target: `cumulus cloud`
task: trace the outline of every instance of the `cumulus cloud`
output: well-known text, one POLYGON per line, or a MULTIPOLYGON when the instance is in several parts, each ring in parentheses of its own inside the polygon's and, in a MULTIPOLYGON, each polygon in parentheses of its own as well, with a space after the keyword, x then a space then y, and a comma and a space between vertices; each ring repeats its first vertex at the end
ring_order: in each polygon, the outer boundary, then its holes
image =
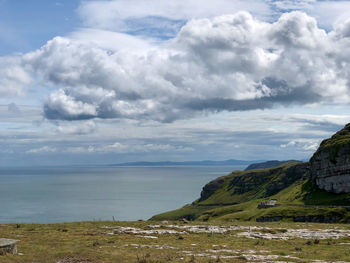
POLYGON ((281 148, 292 148, 290 147, 296 148, 303 151, 312 152, 316 151, 319 145, 319 141, 318 140, 306 139, 299 139, 297 140, 293 140, 285 144, 280 145, 281 148))
POLYGON ((44 106, 44 114, 48 119, 77 120, 100 118, 121 118, 170 122, 212 112, 229 111, 239 111, 271 108, 278 105, 321 103, 349 103, 350 71, 348 66, 350 58, 350 22, 339 23, 332 32, 327 32, 319 27, 315 19, 301 12, 284 13, 276 22, 269 23, 258 20, 245 11, 234 14, 202 19, 193 19, 184 26, 175 38, 160 45, 145 49, 121 50, 114 52, 108 49, 76 40, 58 37, 50 41, 40 49, 23 56, 22 62, 25 67, 45 82, 58 88, 47 99, 44 106))

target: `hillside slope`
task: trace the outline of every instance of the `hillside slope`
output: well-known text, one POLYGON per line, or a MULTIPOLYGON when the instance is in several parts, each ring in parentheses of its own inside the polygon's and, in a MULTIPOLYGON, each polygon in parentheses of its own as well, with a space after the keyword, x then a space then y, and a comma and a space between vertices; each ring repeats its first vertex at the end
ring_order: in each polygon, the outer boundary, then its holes
POLYGON ((299 162, 301 161, 292 160, 282 161, 274 160, 270 160, 272 161, 268 161, 259 163, 254 163, 249 165, 245 170, 245 171, 259 169, 271 168, 279 166, 284 164, 286 163, 299 162))
POLYGON ((190 220, 201 220, 206 221, 210 220, 243 221, 251 220, 256 221, 278 221, 282 220, 295 221, 328 222, 350 222, 350 194, 336 194, 327 192, 318 188, 308 176, 307 172, 308 168, 308 163, 296 163, 288 163, 274 168, 253 170, 249 171, 236 171, 226 176, 217 178, 203 187, 200 198, 191 204, 176 210, 154 216, 152 220, 175 220, 183 218, 190 220), (273 207, 266 209, 259 209, 257 205, 267 199, 276 199, 279 206, 273 207))
MULTIPOLYGON (((303 163, 296 161, 290 161, 273 168, 259 169, 244 171, 237 171, 225 176, 217 178, 204 186, 200 198, 191 204, 177 210, 154 216, 152 219, 177 219, 182 218, 204 220, 211 220, 215 219, 230 220, 278 221, 283 220, 321 222, 350 222, 350 124, 348 124, 329 139, 324 140, 309 162, 303 163), (267 199, 276 199, 277 205, 267 206, 267 199)), ((266 165, 276 164, 275 160, 266 165)), ((254 167, 259 167, 263 164, 259 164, 254 167)))

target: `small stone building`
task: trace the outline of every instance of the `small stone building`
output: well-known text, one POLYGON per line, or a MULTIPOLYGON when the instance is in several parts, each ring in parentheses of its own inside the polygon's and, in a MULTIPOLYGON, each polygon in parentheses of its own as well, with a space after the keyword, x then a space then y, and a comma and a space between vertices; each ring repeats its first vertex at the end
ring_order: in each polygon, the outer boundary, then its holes
POLYGON ((266 200, 262 202, 258 205, 258 208, 268 208, 278 206, 277 201, 276 199, 268 199, 270 200, 266 200))

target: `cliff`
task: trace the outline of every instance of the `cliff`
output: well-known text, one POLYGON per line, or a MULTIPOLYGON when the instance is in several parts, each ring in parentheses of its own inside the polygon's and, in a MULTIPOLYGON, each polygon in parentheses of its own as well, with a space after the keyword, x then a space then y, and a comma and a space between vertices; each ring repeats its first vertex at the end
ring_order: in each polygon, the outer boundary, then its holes
POLYGON ((306 171, 308 163, 298 163, 294 162, 273 168, 267 169, 260 169, 241 172, 241 171, 234 172, 227 176, 216 179, 204 186, 201 194, 201 198, 197 201, 204 205, 222 205, 226 204, 239 203, 259 198, 266 198, 271 196, 286 188, 298 180, 302 178, 306 171))
MULTIPOLYGON (((286 162, 279 166, 272 168, 237 171, 225 176, 220 177, 210 182, 204 186, 199 199, 179 209, 152 217, 157 220, 186 218, 190 220, 206 220, 219 219, 231 221, 239 220, 274 221, 285 220, 328 223, 343 222, 350 223, 350 123, 330 138, 323 141, 308 163, 294 162, 286 162), (264 209, 258 209, 260 203, 267 199, 275 199, 280 206, 264 209)), ((279 164, 274 161, 266 165, 279 164)), ((260 163, 252 167, 261 167, 260 163)))
POLYGON ((343 129, 339 131, 330 138, 323 141, 318 149, 310 160, 310 174, 312 178, 316 183, 319 188, 328 192, 339 193, 350 193, 350 124, 347 124, 343 129))

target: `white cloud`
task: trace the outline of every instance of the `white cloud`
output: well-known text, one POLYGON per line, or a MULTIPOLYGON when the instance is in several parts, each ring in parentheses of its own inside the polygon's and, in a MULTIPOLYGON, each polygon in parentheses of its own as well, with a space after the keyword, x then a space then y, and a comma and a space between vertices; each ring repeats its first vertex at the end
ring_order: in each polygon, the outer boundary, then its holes
POLYGON ((45 146, 38 148, 31 149, 26 151, 27 154, 36 154, 53 153, 60 154, 64 153, 77 154, 98 154, 121 153, 138 153, 161 152, 165 153, 174 152, 190 152, 194 150, 190 147, 179 146, 167 144, 151 144, 153 143, 145 144, 128 144, 117 142, 116 143, 99 146, 92 146, 94 145, 86 146, 81 146, 59 147, 45 146))
POLYGON ((89 28, 84 28, 77 31, 72 32, 68 37, 73 40, 78 41, 88 46, 97 47, 108 50, 114 51, 118 51, 127 49, 132 51, 139 50, 149 49, 151 46, 149 42, 133 36, 126 34, 104 30, 89 28))
POLYGON ((334 25, 350 18, 350 2, 348 1, 317 1, 312 7, 309 11, 309 14, 317 18, 319 22, 320 25, 328 29, 331 29, 334 25))
POLYGON ((95 132, 97 128, 95 122, 90 120, 91 121, 82 121, 78 123, 74 124, 73 125, 70 121, 68 124, 64 125, 62 125, 62 123, 57 127, 56 132, 60 134, 75 135, 82 135, 89 134, 95 132))
POLYGON ((212 17, 224 14, 234 13, 238 11, 249 11, 261 16, 265 16, 270 12, 270 8, 268 4, 262 1, 252 0, 201 0, 187 0, 165 1, 147 0, 149 1, 127 0, 114 0, 110 1, 83 1, 79 9, 79 13, 85 24, 89 27, 118 31, 133 30, 126 22, 127 19, 133 19, 149 17, 162 17, 174 20, 186 20, 194 18, 212 17))
POLYGON ((34 154, 51 153, 55 153, 59 150, 57 148, 48 146, 43 146, 43 147, 31 149, 27 151, 26 152, 26 153, 30 154, 34 154))
POLYGON ((0 96, 9 97, 18 96, 23 95, 25 87, 29 85, 32 81, 31 77, 26 70, 21 64, 21 57, 17 56, 12 57, 0 57, 0 96))
POLYGON ((184 152, 193 151, 193 149, 189 147, 177 146, 172 145, 168 144, 151 144, 153 143, 145 144, 125 144, 118 142, 115 143, 110 145, 107 145, 102 147, 98 147, 93 150, 96 152, 101 152, 105 153, 112 152, 122 153, 143 152, 184 152))
POLYGON ((303 148, 304 150, 309 151, 315 152, 319 146, 319 143, 310 143, 312 144, 304 145, 303 148))
POLYGON ((281 144, 280 147, 283 148, 297 148, 298 150, 302 150, 313 153, 315 151, 316 151, 319 145, 319 141, 314 139, 297 139, 295 140, 290 141, 286 144, 281 144))
POLYGON ((299 10, 317 18, 322 27, 329 29, 337 22, 349 18, 350 12, 350 1, 314 0, 262 0, 264 1, 252 0, 245 1, 239 0, 192 0, 160 1, 152 0, 145 1, 133 0, 122 0, 98 1, 94 0, 92 1, 83 1, 79 8, 78 12, 84 24, 89 27, 120 32, 132 32, 141 35, 157 36, 157 31, 160 31, 166 37, 169 32, 172 36, 179 28, 179 21, 187 21, 194 18, 209 18, 226 14, 231 14, 240 11, 248 11, 260 19, 271 21, 277 16, 285 12, 295 11, 299 10))
POLYGON ((350 103, 349 88, 350 70, 347 66, 350 61, 350 49, 348 33, 349 23, 344 23, 333 31, 328 33, 318 27, 315 19, 301 12, 285 13, 274 23, 261 22, 245 11, 232 15, 227 15, 206 19, 196 19, 189 22, 183 27, 176 38, 162 45, 136 51, 124 50, 113 53, 100 47, 65 38, 56 38, 50 41, 42 48, 23 57, 23 64, 44 81, 59 88, 48 97, 44 107, 45 116, 50 119, 75 120, 97 118, 124 118, 142 120, 153 120, 165 122, 186 118, 209 112, 250 110, 271 108, 277 105, 320 103, 350 103))
POLYGON ((69 120, 78 118, 81 119, 87 119, 97 117, 97 111, 96 106, 88 103, 76 100, 75 98, 71 96, 64 90, 60 89, 60 90, 53 92, 49 97, 47 101, 47 105, 45 107, 46 112, 50 112, 47 115, 48 118, 56 119, 56 117, 69 120), (46 108, 46 107, 50 107, 49 111, 46 108))
POLYGON ((71 39, 58 37, 50 41, 40 49, 22 56, 0 58, 0 65, 0 93, 20 93, 23 85, 31 83, 31 77, 57 89, 47 97, 44 107, 45 116, 50 119, 71 120, 79 120, 99 118, 120 118, 168 122, 214 112, 265 109, 280 105, 322 103, 340 103, 345 104, 350 102, 350 71, 348 65, 350 61, 350 21, 345 21, 337 24, 334 30, 328 33, 318 27, 315 19, 301 12, 284 13, 276 22, 269 23, 258 20, 248 13, 240 12, 235 14, 201 19, 190 20, 180 31, 176 38, 159 45, 149 45, 132 37, 128 38, 124 34, 112 33, 113 42, 107 39, 108 44, 103 42, 104 34, 110 37, 110 32, 90 30, 73 33, 71 39), (120 38, 122 45, 115 45, 115 52, 111 52, 114 41, 120 38), (92 35, 97 32, 99 38, 90 41, 92 35), (126 50, 121 47, 130 40, 130 45, 126 50))
POLYGON ((300 10, 311 9, 316 2, 318 1, 316 0, 285 0, 281 1, 273 1, 272 4, 275 7, 281 10, 300 10))
MULTIPOLYGON (((29 115, 24 117, 29 126, 17 119, 15 123, 2 120, 0 130, 0 141, 4 151, 13 153, 22 163, 31 164, 31 160, 39 161, 45 158, 60 160, 64 163, 110 163, 134 161, 198 160, 213 159, 222 160, 227 159, 260 160, 264 155, 264 159, 290 159, 305 160, 309 158, 314 151, 305 149, 319 143, 322 139, 330 137, 333 133, 342 128, 350 119, 350 115, 333 115, 348 112, 350 108, 328 107, 305 108, 301 107, 293 107, 286 109, 279 108, 266 111, 258 110, 246 112, 235 112, 204 116, 197 118, 177 121, 173 123, 159 123, 151 121, 142 122, 129 120, 95 120, 97 128, 93 132, 76 135, 79 126, 87 126, 92 121, 60 121, 57 127, 53 121, 44 121, 39 128, 30 125, 32 119, 29 115), (40 154, 26 154, 24 158, 18 156, 31 149, 38 149, 44 146, 54 148, 57 152, 44 152, 40 154), (299 142, 297 146, 279 147, 286 144, 292 141, 299 142), (63 132, 57 132, 58 127, 68 128, 63 132)), ((0 112, 7 112, 8 105, 0 106, 0 112)), ((20 108, 25 114, 29 109, 19 105, 20 108)), ((16 164, 15 157, 13 163, 16 164)))

